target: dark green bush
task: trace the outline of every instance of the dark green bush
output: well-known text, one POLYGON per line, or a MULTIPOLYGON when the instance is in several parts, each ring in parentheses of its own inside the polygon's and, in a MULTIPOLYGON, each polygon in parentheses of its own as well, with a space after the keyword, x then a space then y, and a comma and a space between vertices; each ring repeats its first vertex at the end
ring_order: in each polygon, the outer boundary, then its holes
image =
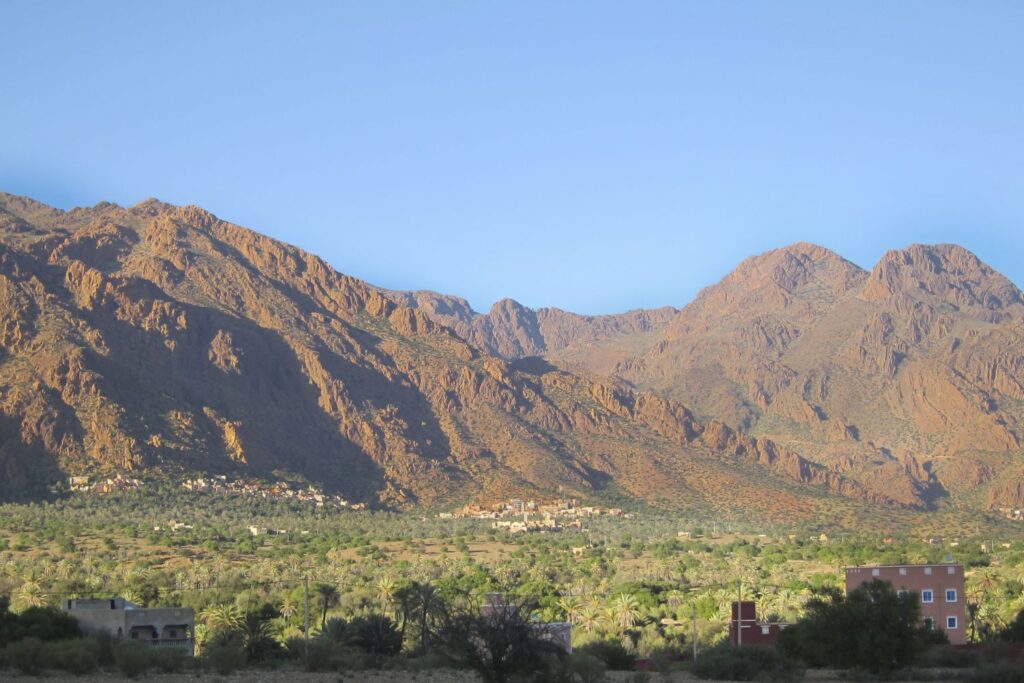
POLYGON ((160 647, 155 649, 151 654, 152 664, 157 670, 163 673, 177 673, 181 671, 185 668, 187 657, 185 651, 181 649, 172 647, 160 647))
POLYGON ((111 667, 115 665, 114 651, 117 641, 112 634, 106 631, 96 631, 88 634, 87 638, 92 641, 94 654, 96 654, 99 666, 104 667, 111 667))
POLYGON ((350 634, 348 622, 344 619, 340 618, 331 618, 325 622, 319 636, 320 638, 324 638, 334 643, 341 644, 345 643, 350 634))
POLYGON ((855 668, 876 672, 906 668, 934 636, 923 629, 920 620, 920 607, 915 594, 900 594, 887 582, 875 580, 852 591, 847 595, 836 592, 814 598, 805 605, 806 616, 796 624, 782 631, 777 648, 781 654, 812 667, 855 668))
POLYGON ((331 668, 335 671, 362 671, 374 667, 375 659, 368 653, 359 649, 347 647, 341 647, 335 646, 332 653, 331 660, 331 668))
POLYGON ((1006 641, 1015 642, 1024 642, 1024 610, 1021 610, 1016 616, 999 634, 1000 638, 1006 641))
POLYGON ((998 662, 984 665, 974 671, 967 679, 971 683, 1024 683, 1024 666, 1018 663, 1010 662, 998 662))
POLYGON ((293 636, 286 639, 284 645, 284 656, 286 659, 297 660, 304 658, 306 646, 305 638, 301 636, 293 636))
POLYGON ((243 649, 227 642, 227 644, 212 644, 204 648, 202 658, 204 666, 207 666, 220 675, 229 675, 246 664, 246 655, 243 649))
POLYGON ((403 638, 402 634, 392 620, 385 615, 372 615, 355 617, 348 625, 348 632, 347 643, 372 655, 385 656, 397 655, 402 649, 403 638))
POLYGON ((60 610, 47 607, 32 607, 19 614, 14 614, 0 609, 0 646, 29 637, 48 642, 78 638, 82 633, 77 620, 60 610))
POLYGON ((802 669, 772 650, 758 647, 736 647, 726 642, 702 653, 692 667, 692 671, 698 678, 707 679, 742 681, 762 680, 781 681, 797 680, 802 677, 802 669))
POLYGON ((569 657, 568 668, 572 675, 574 680, 578 680, 582 683, 598 683, 604 680, 607 667, 604 661, 593 655, 582 652, 576 652, 569 657))
POLYGON ((84 675, 94 672, 99 666, 97 651, 98 647, 94 640, 86 638, 48 643, 46 649, 49 654, 49 666, 78 675, 84 675))
POLYGON ((305 669, 310 672, 326 672, 332 670, 332 656, 336 645, 329 639, 322 637, 318 637, 311 640, 306 651, 305 665, 305 669))
POLYGON ((48 662, 46 661, 48 656, 46 645, 37 637, 27 637, 6 646, 3 658, 7 664, 22 673, 28 675, 37 675, 44 669, 48 662))
POLYGON ((451 665, 449 660, 441 654, 429 652, 423 655, 402 660, 404 669, 411 671, 427 671, 445 668, 451 665))
POLYGON ((634 654, 630 653, 620 641, 614 640, 594 641, 586 644, 577 649, 577 652, 594 656, 604 662, 608 669, 620 671, 633 669, 636 658, 634 654))
POLYGON ((954 647, 947 644, 933 646, 924 651, 918 658, 917 665, 926 668, 952 668, 957 669, 968 668, 976 665, 979 658, 977 652, 954 647))
POLYGON ((114 651, 114 660, 118 670, 128 678, 135 678, 145 673, 150 669, 152 662, 152 646, 127 640, 116 644, 114 651))

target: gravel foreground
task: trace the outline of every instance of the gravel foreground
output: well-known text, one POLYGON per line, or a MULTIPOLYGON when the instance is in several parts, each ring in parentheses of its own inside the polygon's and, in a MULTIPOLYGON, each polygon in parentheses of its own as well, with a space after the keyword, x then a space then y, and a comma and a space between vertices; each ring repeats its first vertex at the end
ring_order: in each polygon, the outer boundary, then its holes
MULTIPOLYGON (((0 671, 0 682, 16 680, 25 681, 45 681, 49 683, 128 683, 132 681, 145 681, 155 683, 195 683, 200 680, 212 683, 449 683, 480 683, 480 679, 475 674, 463 671, 441 670, 417 672, 397 671, 377 671, 334 673, 311 673, 291 671, 241 671, 228 676, 211 673, 154 674, 132 679, 113 673, 106 673, 83 676, 74 676, 59 672, 48 672, 38 677, 19 675, 16 671, 0 671)), ((685 672, 676 672, 668 676, 654 673, 650 675, 649 683, 725 683, 698 679, 685 672)), ((841 679, 835 671, 809 671, 803 680, 808 683, 835 683, 841 679)), ((611 683, 630 683, 636 674, 632 672, 608 672, 605 679, 611 683)), ((958 683, 954 677, 947 680, 930 680, 929 683, 958 683)))

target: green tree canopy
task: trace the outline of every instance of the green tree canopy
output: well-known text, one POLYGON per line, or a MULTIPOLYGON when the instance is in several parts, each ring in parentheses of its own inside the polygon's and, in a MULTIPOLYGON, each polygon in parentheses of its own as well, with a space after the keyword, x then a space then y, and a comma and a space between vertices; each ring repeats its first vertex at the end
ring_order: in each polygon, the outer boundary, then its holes
POLYGON ((851 592, 845 596, 837 591, 827 591, 809 601, 806 606, 806 616, 795 625, 783 631, 780 637, 779 648, 782 653, 814 667, 856 668, 874 671, 890 670, 906 666, 925 643, 926 635, 920 620, 920 607, 915 594, 897 593, 890 583, 876 580, 851 592))

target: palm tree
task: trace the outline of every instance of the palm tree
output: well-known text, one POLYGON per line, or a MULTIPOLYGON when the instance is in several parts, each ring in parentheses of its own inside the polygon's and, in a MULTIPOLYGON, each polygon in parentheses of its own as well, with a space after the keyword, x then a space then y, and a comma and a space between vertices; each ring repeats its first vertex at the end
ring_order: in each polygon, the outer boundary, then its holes
POLYGON ((594 631, 600 629, 605 622, 605 616, 601 610, 597 605, 591 603, 583 606, 579 611, 578 620, 579 625, 586 631, 588 635, 592 635, 594 631))
POLYGON ((630 594, 623 593, 616 596, 609 607, 615 623, 622 632, 630 629, 640 621, 642 617, 642 612, 636 597, 630 594))
POLYGON ((25 581, 14 594, 12 603, 22 610, 34 607, 40 607, 45 606, 48 602, 48 598, 37 581, 30 579, 25 581))
POLYGON ((243 622, 243 618, 236 606, 232 604, 225 605, 213 605, 205 609, 200 615, 202 619, 211 633, 236 630, 242 626, 243 622))
POLYGON ((298 606, 294 598, 290 594, 286 594, 283 599, 280 608, 280 612, 283 618, 288 622, 298 611, 298 606))
POLYGON ((421 649, 425 652, 431 635, 430 623, 439 616, 444 609, 443 599, 432 584, 422 583, 414 586, 414 592, 420 629, 421 649))
POLYGON ((337 589, 333 585, 327 584, 318 584, 316 588, 317 595, 320 600, 322 609, 322 620, 321 629, 326 623, 326 619, 328 610, 338 605, 340 599, 340 595, 337 589))
POLYGON ((243 646, 250 661, 262 661, 268 658, 275 650, 281 648, 274 639, 274 629, 272 623, 261 615, 255 612, 246 614, 239 627, 239 631, 242 635, 243 646))
POLYGON ((969 578, 974 587, 985 595, 990 596, 997 591, 1000 586, 1001 582, 995 570, 991 568, 985 568, 975 571, 969 578))
POLYGON ((980 623, 980 605, 978 602, 970 601, 966 603, 966 609, 969 628, 969 638, 970 642, 978 642, 978 634, 980 623))
POLYGON ((376 596, 381 606, 382 612, 386 614, 394 600, 396 588, 396 583, 389 575, 385 574, 378 579, 376 587, 376 596))
POLYGON ((583 606, 582 601, 579 597, 570 594, 562 597, 558 600, 558 606, 565 614, 567 621, 575 624, 578 620, 580 612, 583 606))

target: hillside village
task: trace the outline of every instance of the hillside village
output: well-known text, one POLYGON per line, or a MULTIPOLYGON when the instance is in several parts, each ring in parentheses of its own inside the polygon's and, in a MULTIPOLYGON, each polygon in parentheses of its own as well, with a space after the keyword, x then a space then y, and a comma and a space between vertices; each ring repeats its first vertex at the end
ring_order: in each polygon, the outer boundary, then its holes
POLYGON ((587 518, 602 517, 630 517, 630 513, 624 513, 622 509, 597 506, 580 506, 577 499, 555 499, 545 503, 532 500, 512 499, 488 505, 471 504, 452 512, 444 512, 437 515, 441 519, 461 519, 492 520, 491 528, 505 530, 512 534, 531 532, 555 532, 570 528, 578 530, 582 529, 582 520, 587 518))
MULTIPOLYGON (((180 488, 191 492, 209 494, 234 494, 269 500, 293 500, 312 503, 318 508, 331 507, 340 509, 361 510, 366 509, 365 503, 351 503, 341 496, 327 493, 315 486, 309 485, 302 487, 280 481, 268 483, 253 479, 230 479, 224 474, 188 479, 180 482, 180 488)), ((88 476, 76 476, 68 478, 68 489, 73 492, 88 492, 102 494, 140 490, 146 486, 146 481, 118 474, 113 477, 102 478, 94 481, 88 476)))

